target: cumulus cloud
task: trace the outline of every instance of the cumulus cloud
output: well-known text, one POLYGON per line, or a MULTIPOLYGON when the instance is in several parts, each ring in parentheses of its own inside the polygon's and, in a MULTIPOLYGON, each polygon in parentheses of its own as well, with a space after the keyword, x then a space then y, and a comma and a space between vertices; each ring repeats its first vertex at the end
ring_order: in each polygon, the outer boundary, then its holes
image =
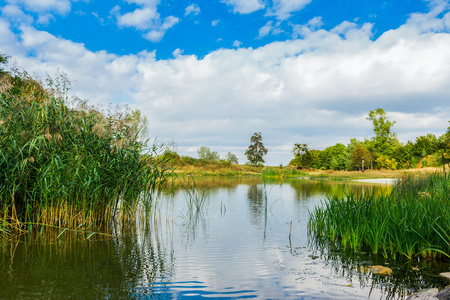
POLYGON ((228 5, 233 7, 233 11, 236 13, 243 14, 248 14, 259 10, 264 8, 265 6, 264 2, 260 0, 222 0, 222 2, 228 5))
POLYGON ((133 27, 142 30, 149 29, 154 23, 154 22, 159 20, 160 16, 157 12, 156 7, 145 7, 143 8, 134 10, 133 12, 125 13, 127 14, 117 16, 118 25, 126 27, 133 27))
POLYGON ((215 19, 217 20, 213 20, 211 23, 211 24, 213 27, 217 26, 220 21, 219 19, 215 19))
POLYGON ((35 29, 30 26, 22 26, 20 33, 14 33, 6 22, 0 20, 0 49, 7 52, 31 73, 54 74, 57 69, 66 72, 73 82, 74 93, 98 103, 117 103, 128 102, 145 113, 149 119, 151 135, 161 138, 175 138, 182 152, 206 144, 220 152, 224 149, 242 149, 242 153, 236 153, 242 162, 246 161, 243 155, 252 133, 262 131, 265 145, 270 149, 267 158, 269 164, 287 163, 292 156, 289 151, 294 143, 305 142, 312 148, 323 148, 338 142, 347 143, 352 136, 362 139, 373 135, 371 124, 365 118, 369 110, 383 107, 397 123, 394 128, 402 142, 425 133, 441 134, 445 132, 450 111, 448 100, 450 76, 450 35, 448 31, 448 15, 435 15, 431 14, 412 15, 403 27, 385 32, 374 41, 371 24, 357 25, 351 22, 344 22, 329 30, 320 29, 320 20, 316 19, 304 25, 309 31, 299 39, 271 43, 259 48, 218 49, 201 58, 175 50, 171 59, 156 60, 154 52, 142 52, 136 55, 117 56, 103 51, 93 52, 78 44, 35 29), (33 58, 26 54, 33 52, 33 58))
POLYGON ((282 31, 280 28, 280 22, 279 22, 274 25, 273 22, 274 21, 268 21, 263 27, 259 29, 259 34, 257 38, 260 39, 270 34, 274 34, 275 35, 281 33, 282 31))
POLYGON ((242 44, 243 43, 237 40, 236 39, 233 43, 233 47, 239 48, 242 44))
POLYGON ((142 6, 133 11, 123 14, 120 13, 121 8, 117 5, 111 10, 111 14, 115 16, 117 20, 117 24, 122 27, 130 27, 142 31, 145 38, 153 42, 157 42, 161 40, 167 31, 179 22, 179 18, 173 16, 169 16, 162 20, 160 15, 157 10, 158 1, 150 0, 127 0, 127 2, 137 4, 142 6))
POLYGON ((302 9, 313 0, 274 0, 273 5, 269 11, 269 15, 274 15, 280 20, 285 20, 289 18, 293 12, 296 12, 302 9))
POLYGON ((6 0, 6 2, 14 5, 18 5, 25 8, 26 10, 42 14, 51 13, 55 13, 61 15, 65 15, 70 12, 71 8, 71 4, 69 0, 6 0))
POLYGON ((196 15, 200 14, 201 11, 199 6, 198 5, 194 3, 195 4, 192 4, 185 8, 185 16, 192 14, 196 15))
POLYGON ((33 23, 34 19, 30 16, 24 13, 20 7, 16 5, 7 5, 0 9, 3 17, 14 23, 21 24, 29 24, 33 23))

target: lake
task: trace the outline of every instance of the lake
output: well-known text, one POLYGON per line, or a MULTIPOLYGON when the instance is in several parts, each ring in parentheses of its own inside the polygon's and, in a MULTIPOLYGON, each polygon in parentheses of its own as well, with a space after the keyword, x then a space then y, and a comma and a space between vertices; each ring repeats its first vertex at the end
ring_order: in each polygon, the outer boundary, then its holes
POLYGON ((390 260, 363 252, 356 254, 342 252, 333 244, 310 242, 307 229, 308 212, 329 196, 350 193, 385 193, 390 191, 391 185, 360 182, 295 180, 285 181, 267 180, 264 184, 260 178, 228 178, 211 177, 194 179, 199 192, 192 188, 179 188, 163 194, 155 203, 157 209, 146 219, 141 216, 136 223, 114 226, 114 238, 95 236, 86 241, 70 233, 65 233, 58 239, 47 237, 53 233, 40 235, 35 232, 10 241, 0 241, 0 299, 185 299, 208 298, 236 299, 243 298, 272 299, 392 299, 404 298, 413 291, 445 286, 438 274, 449 270, 449 263, 443 262, 398 259, 390 260), (385 276, 364 272, 363 266, 382 265, 393 269, 393 275, 385 276), (196 195, 206 200, 199 209, 189 204, 196 195))

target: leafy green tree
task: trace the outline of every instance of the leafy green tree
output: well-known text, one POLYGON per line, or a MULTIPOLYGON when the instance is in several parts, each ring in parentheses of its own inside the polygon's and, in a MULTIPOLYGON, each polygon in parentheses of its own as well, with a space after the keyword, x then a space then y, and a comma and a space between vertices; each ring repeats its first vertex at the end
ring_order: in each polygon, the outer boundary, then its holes
POLYGON ((376 135, 372 140, 373 144, 373 148, 375 151, 376 158, 381 155, 385 155, 389 156, 391 155, 395 145, 399 144, 396 137, 396 134, 391 131, 392 126, 397 122, 393 121, 390 121, 387 116, 384 110, 380 108, 378 108, 369 112, 369 117, 366 119, 372 122, 374 127, 374 131, 376 135))
POLYGON ((364 168, 370 167, 370 165, 369 164, 372 158, 370 153, 363 143, 359 142, 358 143, 352 146, 350 152, 350 162, 349 169, 354 170, 358 170, 363 167, 362 166, 362 159, 364 159, 366 167, 364 168))
POLYGON ((327 147, 323 152, 323 167, 326 169, 341 170, 345 170, 350 166, 350 161, 349 154, 347 150, 347 147, 340 143, 335 144, 337 145, 327 147))
POLYGON ((251 143, 245 153, 249 161, 252 165, 257 166, 259 162, 260 163, 264 163, 265 161, 262 157, 267 154, 268 151, 266 147, 263 145, 261 132, 255 132, 252 137, 251 136, 250 143, 251 143))
POLYGON ((434 134, 426 134, 428 135, 424 136, 417 137, 414 145, 413 154, 418 157, 422 158, 426 156, 436 152, 438 150, 439 146, 439 142, 437 138, 434 134))
POLYGON ((227 153, 226 161, 230 162, 232 164, 237 164, 239 163, 238 159, 236 155, 230 152, 227 153))
POLYGON ((207 160, 218 161, 220 158, 219 153, 215 151, 211 151, 209 147, 203 146, 201 146, 197 151, 198 156, 200 159, 207 160))
POLYGON ((312 162, 312 157, 308 148, 308 144, 301 144, 297 143, 299 144, 295 144, 293 149, 292 152, 293 153, 295 157, 293 161, 292 160, 292 165, 304 167, 310 167, 312 162))

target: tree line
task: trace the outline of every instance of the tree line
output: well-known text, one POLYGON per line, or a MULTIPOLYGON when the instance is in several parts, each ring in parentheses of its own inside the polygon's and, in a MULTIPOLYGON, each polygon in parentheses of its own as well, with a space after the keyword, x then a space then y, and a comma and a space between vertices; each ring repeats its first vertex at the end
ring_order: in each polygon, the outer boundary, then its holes
POLYGON ((309 168, 327 170, 358 170, 362 168, 363 160, 366 168, 379 169, 404 169, 422 167, 437 167, 449 162, 450 158, 450 125, 447 129, 446 133, 438 137, 433 134, 429 134, 417 137, 414 141, 409 141, 404 144, 400 143, 395 132, 391 131, 396 121, 390 121, 383 109, 379 108, 371 111, 366 119, 372 122, 375 135, 371 138, 360 141, 353 137, 347 145, 338 143, 323 150, 310 150, 307 144, 295 144, 292 152, 295 158, 290 161, 290 165, 302 168, 309 168))

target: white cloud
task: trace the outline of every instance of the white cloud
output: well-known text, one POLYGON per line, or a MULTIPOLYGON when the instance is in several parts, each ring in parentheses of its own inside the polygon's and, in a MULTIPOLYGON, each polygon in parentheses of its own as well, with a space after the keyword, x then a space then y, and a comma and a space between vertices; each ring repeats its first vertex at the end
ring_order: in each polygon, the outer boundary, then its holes
POLYGON ((193 4, 189 5, 189 6, 185 8, 185 16, 192 14, 196 15, 200 14, 201 11, 199 6, 196 4, 193 4))
POLYGON ((236 13, 244 14, 248 14, 259 10, 264 8, 265 6, 263 1, 259 0, 222 0, 222 2, 228 5, 233 7, 233 11, 236 13))
POLYGON ((65 15, 70 12, 71 8, 71 4, 69 0, 5 0, 9 3, 23 6, 26 10, 38 13, 46 14, 47 13, 55 13, 61 15, 65 15))
POLYGON ((220 19, 215 19, 217 20, 213 20, 211 23, 211 24, 213 27, 217 26, 220 21, 220 19))
MULTIPOLYGON (((205 144, 220 152, 231 147, 245 150, 254 131, 262 131, 265 145, 270 149, 267 158, 269 164, 287 163, 292 156, 288 148, 294 143, 305 142, 312 148, 323 148, 339 142, 347 143, 351 137, 363 138, 373 136, 372 126, 365 118, 369 110, 383 107, 397 123, 394 128, 402 141, 427 133, 441 134, 445 132, 450 112, 448 97, 450 93, 450 34, 443 31, 435 33, 436 28, 447 28, 448 16, 441 18, 431 14, 413 15, 404 26, 384 33, 376 40, 372 39, 371 24, 357 26, 350 22, 345 22, 328 31, 320 29, 320 20, 312 20, 308 26, 309 31, 301 39, 272 43, 260 48, 219 49, 201 58, 183 54, 181 50, 175 50, 172 59, 156 60, 154 52, 142 52, 137 55, 117 56, 104 51, 92 52, 81 45, 23 25, 20 34, 14 34, 5 21, 0 21, 0 49, 8 53, 31 73, 54 74, 58 68, 66 73, 74 82, 74 93, 98 103, 112 103, 130 102, 146 114, 150 122, 150 133, 160 138, 175 138, 180 149, 195 148, 205 144), (26 53, 35 53, 32 58, 26 53)), ((169 28, 177 21, 165 20, 160 28, 169 28)), ((241 162, 245 162, 244 155, 237 153, 241 162)))
POLYGON ((51 14, 44 14, 39 16, 37 21, 35 22, 38 24, 47 25, 51 22, 49 21, 55 20, 55 17, 51 14))
POLYGON ((280 25, 281 23, 279 22, 274 25, 273 26, 273 21, 268 21, 263 27, 259 29, 259 34, 257 38, 260 39, 270 34, 274 34, 275 35, 280 33, 283 31, 280 29, 280 25))
POLYGON ((272 14, 276 16, 279 20, 283 20, 288 19, 291 15, 291 13, 296 12, 302 9, 313 0, 274 0, 273 3, 273 7, 271 8, 271 12, 268 14, 272 14))
POLYGON ((304 37, 309 34, 316 31, 323 25, 322 18, 320 17, 314 17, 313 19, 309 20, 306 24, 302 25, 294 25, 293 30, 293 34, 291 35, 295 38, 302 37, 304 37))
POLYGON ((127 0, 127 2, 143 5, 143 7, 135 9, 134 11, 123 14, 120 13, 120 7, 117 5, 109 12, 116 17, 118 25, 124 27, 131 27, 143 31, 143 36, 147 39, 153 42, 157 42, 161 40, 165 34, 167 30, 174 26, 180 21, 178 17, 170 16, 166 17, 163 22, 160 15, 157 10, 158 1, 146 0, 127 0))
POLYGON ((141 9, 136 9, 135 11, 127 13, 123 15, 118 15, 117 19, 118 21, 118 25, 126 27, 133 27, 138 29, 143 30, 151 28, 154 24, 154 22, 160 19, 160 15, 157 13, 156 8, 145 7, 141 9))
POLYGON ((237 40, 236 39, 233 43, 233 47, 239 48, 242 44, 243 43, 237 40))
POLYGON ((175 50, 174 50, 172 54, 174 58, 175 57, 176 58, 181 56, 182 55, 184 51, 178 48, 175 50))
POLYGON ((20 7, 16 5, 7 5, 2 8, 1 9, 2 16, 10 21, 14 23, 23 24, 30 24, 34 22, 33 17, 30 16, 24 13, 20 7))

